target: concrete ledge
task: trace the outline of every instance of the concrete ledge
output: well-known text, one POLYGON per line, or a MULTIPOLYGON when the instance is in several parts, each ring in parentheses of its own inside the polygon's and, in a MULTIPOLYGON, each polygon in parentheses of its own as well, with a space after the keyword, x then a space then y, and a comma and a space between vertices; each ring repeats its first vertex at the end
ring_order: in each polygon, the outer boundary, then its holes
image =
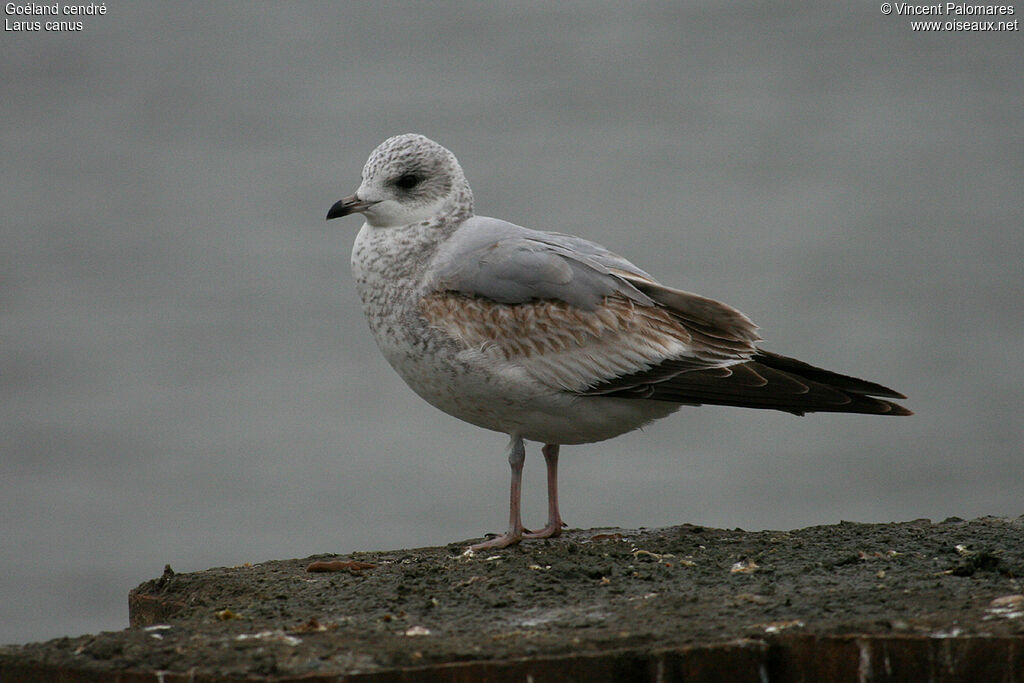
POLYGON ((40 683, 73 683, 99 681, 125 683, 203 683, 230 680, 271 680, 283 683, 349 682, 354 683, 451 683, 482 680, 495 683, 551 682, 609 683, 621 681, 686 681, 744 683, 821 681, 826 682, 901 681, 1012 683, 1020 681, 1024 666, 1024 637, 965 637, 950 639, 933 639, 911 636, 885 637, 866 635, 862 636, 784 636, 764 641, 748 641, 654 651, 626 650, 597 654, 438 664, 420 667, 405 667, 369 673, 321 673, 258 677, 199 672, 70 670, 65 667, 34 662, 6 661, 0 670, 4 681, 36 681, 40 683))
POLYGON ((1021 520, 985 519, 872 525, 847 523, 786 532, 707 529, 688 525, 659 530, 579 529, 561 538, 468 558, 460 546, 307 558, 177 575, 171 570, 131 591, 131 629, 0 649, 0 681, 198 681, 247 680, 300 681, 704 681, 1024 681, 1024 525, 1021 520))

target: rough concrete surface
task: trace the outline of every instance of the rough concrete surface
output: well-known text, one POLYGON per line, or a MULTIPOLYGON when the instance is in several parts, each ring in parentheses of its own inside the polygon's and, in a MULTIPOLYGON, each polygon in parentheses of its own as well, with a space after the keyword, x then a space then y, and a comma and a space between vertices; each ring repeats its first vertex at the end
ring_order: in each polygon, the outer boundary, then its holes
POLYGON ((501 551, 464 555, 462 543, 436 548, 330 555, 178 574, 168 567, 161 577, 141 584, 130 596, 131 627, 123 631, 0 648, 0 680, 309 680, 575 680, 938 680, 1024 681, 1024 517, 872 524, 846 523, 788 531, 721 530, 688 525, 654 530, 572 530, 558 539, 530 542, 501 551))

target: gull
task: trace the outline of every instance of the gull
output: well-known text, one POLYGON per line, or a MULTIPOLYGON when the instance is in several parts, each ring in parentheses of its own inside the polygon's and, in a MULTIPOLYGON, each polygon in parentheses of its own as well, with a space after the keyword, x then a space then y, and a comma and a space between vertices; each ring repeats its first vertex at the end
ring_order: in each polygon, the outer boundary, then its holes
POLYGON ((885 399, 906 397, 881 385, 823 369, 758 348, 757 326, 736 308, 703 296, 665 286, 624 258, 587 239, 531 229, 498 219, 475 215, 473 193, 453 152, 419 134, 403 134, 386 139, 368 157, 356 192, 331 206, 327 220, 359 212, 366 218, 354 242, 350 265, 369 327, 383 355, 413 391, 435 407, 466 422, 507 435, 511 479, 509 525, 506 532, 469 547, 471 551, 507 547, 526 539, 558 537, 564 525, 558 507, 557 469, 560 445, 598 442, 634 430, 676 411, 680 407, 707 404, 778 410, 798 415, 817 411, 910 416, 910 410, 885 399), (523 527, 520 510, 521 477, 525 456, 524 440, 540 442, 547 470, 548 521, 542 529, 532 532, 523 527))

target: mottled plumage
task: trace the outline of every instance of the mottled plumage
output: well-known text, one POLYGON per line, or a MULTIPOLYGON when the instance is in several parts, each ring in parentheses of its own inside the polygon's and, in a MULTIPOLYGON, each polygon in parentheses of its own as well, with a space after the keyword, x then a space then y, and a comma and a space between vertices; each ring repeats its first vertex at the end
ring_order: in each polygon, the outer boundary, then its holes
POLYGON ((574 236, 528 229, 501 220, 473 215, 473 195, 454 154, 421 135, 402 135, 387 139, 369 156, 357 193, 332 205, 328 219, 360 211, 367 218, 353 246, 352 269, 370 328, 385 357, 414 391, 435 406, 465 421, 510 435, 509 458, 513 474, 508 532, 473 548, 503 547, 525 538, 557 536, 562 526, 557 503, 558 445, 608 439, 674 412, 681 405, 711 404, 782 410, 797 415, 817 411, 907 415, 911 412, 889 400, 903 395, 877 384, 842 375, 759 349, 757 328, 744 314, 726 304, 662 285, 627 260, 591 242, 574 236), (548 469, 549 518, 544 530, 526 532, 520 520, 519 498, 525 439, 541 441, 548 469))

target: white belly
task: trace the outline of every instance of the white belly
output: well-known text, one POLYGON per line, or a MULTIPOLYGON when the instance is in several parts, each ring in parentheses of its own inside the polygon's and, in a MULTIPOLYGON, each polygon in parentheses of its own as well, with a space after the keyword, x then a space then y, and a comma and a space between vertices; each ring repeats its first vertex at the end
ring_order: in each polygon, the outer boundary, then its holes
POLYGON ((588 443, 608 439, 637 428, 677 410, 679 405, 660 401, 584 396, 552 390, 532 379, 521 369, 511 364, 498 364, 481 353, 472 351, 419 355, 411 355, 395 349, 382 347, 385 356, 407 384, 426 401, 448 414, 480 427, 545 443, 568 444, 588 443))

